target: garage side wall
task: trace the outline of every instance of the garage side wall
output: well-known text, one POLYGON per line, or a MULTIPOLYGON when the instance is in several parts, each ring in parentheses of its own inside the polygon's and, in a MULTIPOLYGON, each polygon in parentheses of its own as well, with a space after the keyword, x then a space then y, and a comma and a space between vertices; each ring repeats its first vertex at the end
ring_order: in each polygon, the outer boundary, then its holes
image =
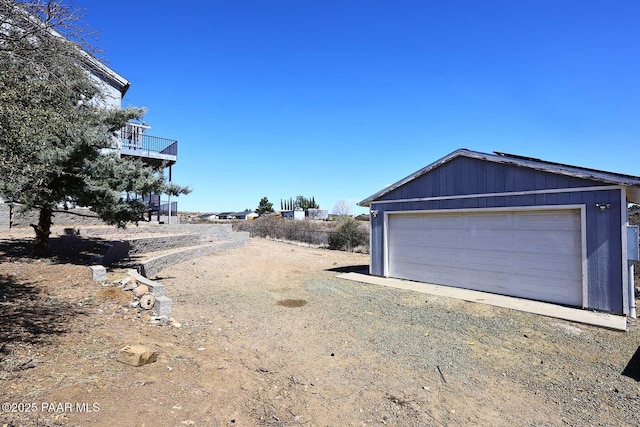
POLYGON ((371 204, 371 274, 384 276, 384 212, 454 209, 476 209, 539 206, 584 205, 586 216, 586 245, 588 292, 588 307, 615 313, 623 313, 623 289, 621 232, 622 220, 622 190, 606 187, 601 183, 578 178, 567 177, 520 167, 497 164, 466 158, 457 158, 406 184, 383 197, 384 202, 376 201, 371 204), (560 190, 561 192, 534 194, 495 196, 479 196, 488 193, 560 190), (609 204, 608 209, 601 211, 595 204, 609 204), (423 200, 409 201, 405 199, 420 199, 439 198, 435 200, 423 200), (593 189, 600 186, 604 187, 600 190, 593 189), (470 197, 457 198, 462 195, 470 197), (467 171, 471 176, 465 176, 467 171))

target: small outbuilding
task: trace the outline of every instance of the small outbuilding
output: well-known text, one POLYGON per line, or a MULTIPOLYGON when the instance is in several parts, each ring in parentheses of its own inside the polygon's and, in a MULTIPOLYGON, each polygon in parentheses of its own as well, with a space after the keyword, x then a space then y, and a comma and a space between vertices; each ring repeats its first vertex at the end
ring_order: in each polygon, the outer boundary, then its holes
POLYGON ((297 209, 293 210, 284 210, 280 211, 281 216, 285 219, 304 220, 305 218, 305 214, 304 210, 300 209, 297 209))
POLYGON ((358 203, 371 209, 371 274, 483 291, 621 314, 635 314, 632 276, 628 263, 637 251, 637 229, 629 228, 627 204, 640 202, 640 178, 632 176, 557 163, 505 153, 490 154, 459 149, 358 203))

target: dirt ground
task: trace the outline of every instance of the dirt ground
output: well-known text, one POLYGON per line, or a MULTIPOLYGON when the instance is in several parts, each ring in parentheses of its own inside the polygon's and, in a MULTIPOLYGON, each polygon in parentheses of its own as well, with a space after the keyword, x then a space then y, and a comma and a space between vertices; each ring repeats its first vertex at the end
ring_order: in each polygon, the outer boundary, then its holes
POLYGON ((402 426, 473 425, 637 425, 640 412, 640 382, 623 373, 640 344, 640 332, 633 324, 629 332, 616 332, 493 307, 337 279, 337 272, 359 269, 369 263, 366 255, 314 249, 253 238, 246 247, 204 257, 169 268, 155 278, 166 285, 177 325, 157 325, 146 311, 128 308, 132 295, 113 284, 126 276, 122 270, 111 270, 105 286, 91 281, 87 265, 24 258, 6 251, 0 258, 0 393, 2 405, 0 425, 11 426, 294 426, 393 425, 402 426), (158 361, 138 368, 116 361, 118 350, 128 344, 144 344, 158 351, 158 361))

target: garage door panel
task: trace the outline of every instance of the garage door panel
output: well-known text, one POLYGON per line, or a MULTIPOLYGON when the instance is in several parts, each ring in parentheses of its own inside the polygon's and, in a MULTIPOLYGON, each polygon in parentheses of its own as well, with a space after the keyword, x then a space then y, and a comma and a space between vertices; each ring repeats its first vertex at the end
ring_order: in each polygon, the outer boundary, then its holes
POLYGON ((416 245, 399 247, 390 257, 390 264, 394 265, 400 261, 431 266, 443 265, 480 271, 494 271, 506 273, 515 271, 519 274, 527 274, 548 277, 558 277, 557 273, 570 274, 573 280, 581 280, 581 259, 575 255, 558 253, 552 254, 546 252, 538 253, 529 251, 516 254, 506 250, 488 251, 484 249, 469 249, 463 253, 458 249, 454 248, 428 247, 423 248, 416 245))
POLYGON ((391 214, 388 218, 388 274, 394 277, 479 290, 572 305, 582 305, 582 267, 580 215, 578 210, 559 210, 547 211, 538 210, 534 211, 509 211, 474 213, 441 213, 391 214))
POLYGON ((424 279, 418 281, 429 283, 442 284, 438 282, 438 278, 446 275, 449 279, 447 286, 462 287, 466 284, 464 276, 459 274, 459 269, 453 266, 445 266, 441 265, 435 266, 429 266, 412 263, 398 263, 396 272, 391 274, 395 277, 403 279, 414 280, 417 275, 418 275, 424 279))
POLYGON ((549 213, 542 211, 538 211, 537 213, 527 214, 521 214, 516 218, 515 223, 516 229, 525 229, 542 231, 553 230, 564 231, 569 229, 575 231, 580 231, 580 217, 576 216, 572 218, 567 218, 566 214, 549 213), (540 218, 544 218, 543 222, 540 218))
POLYGON ((511 247, 518 249, 525 249, 529 248, 533 249, 537 248, 548 252, 550 251, 555 252, 557 249, 565 253, 568 249, 572 254, 576 246, 580 244, 579 230, 575 230, 549 231, 545 232, 539 231, 514 231, 511 243, 511 247))
POLYGON ((404 262, 427 265, 446 265, 450 263, 450 265, 459 267, 458 256, 459 252, 455 249, 439 248, 432 248, 432 247, 422 250, 417 247, 405 247, 395 252, 395 253, 391 259, 391 264, 394 264, 398 262, 404 262))

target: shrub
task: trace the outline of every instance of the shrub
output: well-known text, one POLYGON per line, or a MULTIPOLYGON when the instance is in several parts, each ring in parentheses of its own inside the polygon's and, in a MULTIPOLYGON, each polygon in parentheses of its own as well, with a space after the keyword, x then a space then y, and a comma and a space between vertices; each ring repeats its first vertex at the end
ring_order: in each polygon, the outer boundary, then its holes
POLYGON ((329 232, 333 227, 328 224, 320 222, 305 220, 301 221, 284 219, 277 214, 272 214, 259 217, 252 221, 239 221, 234 224, 234 229, 238 231, 249 231, 252 237, 258 237, 289 241, 295 241, 318 246, 326 246, 329 232))
POLYGON ((347 219, 334 231, 329 234, 328 243, 330 249, 353 251, 355 249, 364 246, 366 251, 369 243, 369 235, 358 222, 352 219, 347 219))
POLYGON ((339 250, 358 251, 369 253, 369 231, 368 224, 363 224, 353 219, 349 218, 343 222, 333 222, 306 220, 301 221, 289 219, 283 219, 279 214, 268 214, 250 221, 233 221, 233 229, 237 231, 245 231, 250 233, 251 237, 259 237, 279 240, 300 242, 315 246, 326 247, 339 250))

